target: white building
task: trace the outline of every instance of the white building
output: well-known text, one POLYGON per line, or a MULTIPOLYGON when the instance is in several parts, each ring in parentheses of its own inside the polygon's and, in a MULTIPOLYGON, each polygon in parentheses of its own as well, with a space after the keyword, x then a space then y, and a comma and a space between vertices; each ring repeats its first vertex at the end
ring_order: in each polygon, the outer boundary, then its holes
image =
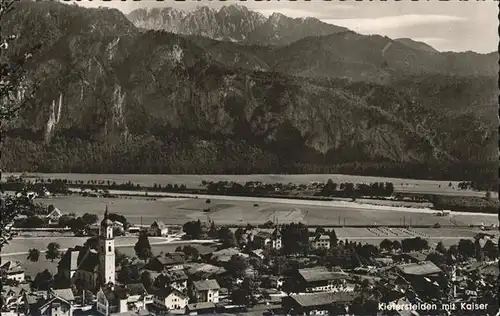
POLYGON ((173 288, 164 288, 166 289, 161 289, 156 292, 153 299, 154 305, 164 309, 171 310, 177 310, 184 309, 188 304, 189 299, 187 295, 173 288))
POLYGON ((57 208, 53 208, 53 209, 46 217, 47 220, 49 225, 53 225, 58 224, 59 220, 62 216, 62 215, 61 211, 57 208))
POLYGON ((310 247, 313 249, 330 249, 331 244, 330 241, 330 236, 325 234, 322 234, 324 235, 310 237, 309 240, 310 247))

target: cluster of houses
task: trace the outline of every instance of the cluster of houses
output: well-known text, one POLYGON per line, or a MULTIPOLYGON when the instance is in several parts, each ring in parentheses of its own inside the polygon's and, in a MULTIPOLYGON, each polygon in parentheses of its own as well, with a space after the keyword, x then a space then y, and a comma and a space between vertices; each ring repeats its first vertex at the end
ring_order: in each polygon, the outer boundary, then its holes
MULTIPOLYGON (((474 287, 476 292, 470 294, 470 279, 480 283, 485 274, 498 275, 498 265, 482 262, 460 264, 451 274, 427 260, 429 252, 411 252, 391 251, 371 259, 370 263, 354 269, 323 266, 305 256, 296 258, 304 264, 286 272, 278 271, 263 274, 250 264, 246 266, 243 278, 228 274, 232 260, 270 262, 274 260, 269 251, 279 251, 283 246, 283 238, 279 229, 246 229, 241 239, 253 244, 252 250, 248 250, 242 245, 216 250, 208 246, 197 247, 199 253, 196 259, 182 252, 173 252, 154 256, 147 261, 128 262, 137 267, 142 276, 145 271, 150 275, 151 285, 137 280, 130 282, 119 282, 117 276, 121 267, 116 263, 114 236, 114 223, 108 219, 106 214, 100 225, 98 249, 76 246, 65 251, 58 264, 58 276, 66 282, 67 287, 34 293, 26 284, 23 268, 11 261, 2 264, 1 269, 5 276, 17 284, 2 289, 3 311, 27 315, 54 315, 61 316, 84 315, 145 315, 226 313, 247 307, 233 303, 231 296, 232 289, 225 287, 228 275, 234 284, 242 284, 245 278, 251 278, 258 286, 258 304, 265 306, 263 310, 279 314, 312 315, 348 315, 360 294, 373 291, 381 282, 388 285, 396 303, 416 297, 428 298, 444 296, 444 289, 463 301, 481 295, 481 284, 474 287)), ((333 247, 329 234, 318 234, 309 238, 310 249, 329 249, 333 247)), ((168 234, 168 226, 156 220, 147 230, 149 235, 163 236, 168 234)))

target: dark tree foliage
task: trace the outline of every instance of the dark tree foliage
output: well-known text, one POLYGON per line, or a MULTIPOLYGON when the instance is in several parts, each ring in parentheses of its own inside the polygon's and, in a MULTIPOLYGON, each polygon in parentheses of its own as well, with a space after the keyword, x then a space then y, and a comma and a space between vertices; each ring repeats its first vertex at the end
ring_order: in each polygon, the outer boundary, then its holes
POLYGON ((34 279, 32 285, 33 288, 39 290, 47 290, 52 287, 53 281, 53 277, 51 273, 46 269, 45 270, 37 274, 34 279))
POLYGON ((47 245, 47 249, 45 253, 45 257, 52 262, 56 259, 60 258, 61 255, 60 250, 60 246, 59 244, 55 242, 52 242, 47 245))
POLYGON ((152 257, 152 252, 150 243, 146 232, 145 231, 141 231, 139 235, 138 240, 134 247, 135 252, 138 258, 142 260, 146 260, 152 257))
POLYGON ((40 251, 37 249, 33 248, 29 250, 27 259, 32 262, 37 262, 39 259, 40 255, 40 251))
POLYGON ((419 251, 424 250, 429 248, 428 241, 419 237, 415 237, 417 238, 411 238, 403 239, 401 245, 402 245, 402 249, 404 252, 419 251))
POLYGON ((199 220, 197 221, 192 221, 188 222, 183 225, 183 230, 190 239, 199 239, 201 236, 202 232, 202 228, 201 221, 199 220))
POLYGON ((243 257, 237 255, 233 255, 230 260, 226 265, 226 269, 231 276, 236 277, 241 277, 243 276, 245 271, 248 267, 248 265, 246 261, 243 257))
POLYGON ((218 229, 217 233, 218 237, 222 244, 222 248, 226 248, 238 246, 237 245, 236 239, 234 234, 228 227, 224 226, 218 229))
POLYGON ((283 249, 284 253, 288 254, 303 253, 308 251, 309 237, 309 232, 307 226, 301 223, 290 223, 292 224, 284 225, 281 229, 282 241, 283 249))

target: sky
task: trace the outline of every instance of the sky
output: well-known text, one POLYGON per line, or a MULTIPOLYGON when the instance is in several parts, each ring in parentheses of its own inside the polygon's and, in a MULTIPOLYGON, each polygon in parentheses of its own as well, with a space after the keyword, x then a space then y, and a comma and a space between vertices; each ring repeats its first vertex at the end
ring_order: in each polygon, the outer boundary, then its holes
POLYGON ((197 0, 175 1, 171 0, 159 1, 152 0, 132 1, 118 1, 87 0, 76 3, 81 6, 90 7, 106 6, 116 8, 126 13, 138 8, 171 7, 188 11, 194 9, 198 6, 207 6, 218 9, 224 5, 236 4, 243 5, 266 16, 270 15, 275 12, 291 17, 315 17, 327 23, 343 26, 362 34, 377 34, 387 36, 391 38, 411 38, 418 41, 423 41, 441 51, 474 51, 480 53, 489 53, 498 50, 498 0, 473 0, 465 1, 453 0, 447 1, 431 0, 418 2, 407 0, 389 0, 385 2, 378 0, 373 1, 369 0, 359 1, 350 0, 344 1, 335 0, 331 1, 314 0, 308 1, 257 1, 251 0, 245 1, 231 0, 223 1, 197 0))

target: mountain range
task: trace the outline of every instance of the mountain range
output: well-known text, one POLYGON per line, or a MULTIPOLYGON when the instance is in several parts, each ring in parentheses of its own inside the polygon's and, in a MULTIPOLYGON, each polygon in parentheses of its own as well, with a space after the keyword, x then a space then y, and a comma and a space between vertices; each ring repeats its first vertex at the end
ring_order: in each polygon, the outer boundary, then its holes
POLYGON ((28 66, 28 82, 40 82, 32 106, 23 110, 19 117, 7 125, 0 168, 12 171, 127 173, 201 173, 358 172, 394 176, 462 178, 482 177, 497 164, 497 54, 440 53, 424 44, 405 39, 395 40, 380 36, 365 36, 312 19, 291 19, 280 16, 275 38, 269 29, 273 16, 267 19, 242 7, 229 6, 217 11, 202 7, 190 15, 171 9, 132 12, 128 17, 113 9, 88 9, 52 2, 21 2, 2 24, 2 31, 20 35, 9 52, 13 57, 39 41, 43 46, 28 66), (245 35, 231 25, 245 14, 240 23, 247 26, 245 35), (170 30, 144 30, 145 26, 170 30))
POLYGON ((250 10, 244 6, 234 4, 227 6, 223 6, 219 11, 202 5, 190 13, 170 8, 137 9, 128 14, 127 18, 140 28, 155 30, 162 30, 178 34, 204 36, 212 39, 243 43, 247 43, 263 45, 274 45, 287 44, 308 36, 329 34, 347 31, 347 28, 331 25, 314 18, 290 18, 277 12, 267 18, 262 14, 250 10))

